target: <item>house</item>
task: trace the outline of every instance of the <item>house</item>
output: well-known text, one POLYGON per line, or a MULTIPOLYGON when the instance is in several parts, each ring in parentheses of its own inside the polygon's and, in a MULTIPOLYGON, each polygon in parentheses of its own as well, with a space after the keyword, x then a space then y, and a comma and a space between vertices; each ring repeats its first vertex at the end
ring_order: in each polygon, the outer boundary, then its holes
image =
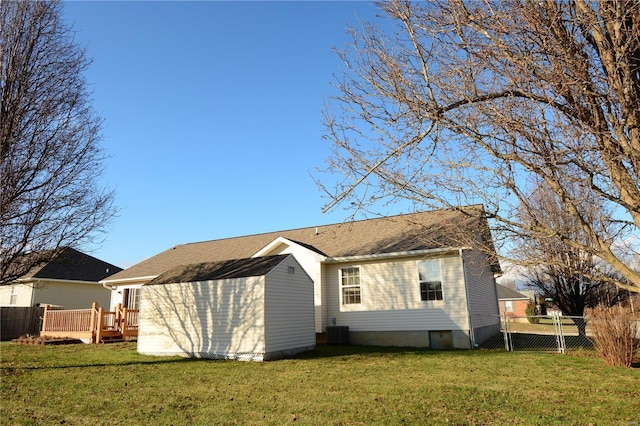
POLYGON ((51 261, 37 266, 10 284, 0 287, 0 306, 7 307, 22 307, 35 306, 47 304, 61 306, 67 309, 88 308, 94 301, 105 306, 109 304, 111 297, 111 291, 102 286, 99 281, 123 269, 71 248, 67 247, 61 250, 59 254, 51 261))
POLYGON ((222 358, 260 361, 275 359, 313 349, 316 339, 314 324, 314 283, 291 253, 279 255, 179 266, 164 273, 144 285, 141 292, 138 349, 140 353, 152 355, 182 355, 209 358, 222 358))
POLYGON ((501 316, 522 317, 527 317, 526 309, 528 304, 531 299, 529 297, 509 288, 499 284, 496 285, 501 316))
POLYGON ((348 327, 349 341, 354 344, 457 348, 472 348, 493 334, 499 322, 497 297, 494 275, 500 271, 486 221, 477 214, 481 206, 470 206, 460 209, 438 210, 252 235, 179 245, 171 248, 103 280, 104 285, 113 289, 111 306, 121 305, 138 308, 142 286, 173 268, 184 265, 287 254, 292 254, 314 283, 314 327, 320 338, 335 327, 348 327))

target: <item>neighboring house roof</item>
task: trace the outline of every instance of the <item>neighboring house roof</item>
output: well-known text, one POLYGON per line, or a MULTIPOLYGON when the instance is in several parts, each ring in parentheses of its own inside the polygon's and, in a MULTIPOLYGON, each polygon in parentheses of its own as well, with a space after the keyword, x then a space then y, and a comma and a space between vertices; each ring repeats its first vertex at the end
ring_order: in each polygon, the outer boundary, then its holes
POLYGON ((497 288, 498 300, 528 300, 528 297, 516 291, 504 286, 497 284, 496 287, 497 288))
POLYGON ((224 261, 194 264, 178 266, 162 274, 145 285, 153 285, 175 283, 180 283, 238 278, 257 276, 261 276, 265 275, 284 260, 288 255, 276 255, 263 257, 239 259, 224 261))
MULTIPOLYGON (((247 258, 252 256, 279 237, 285 238, 324 256, 341 257, 383 254, 442 248, 459 248, 472 246, 472 241, 492 248, 490 234, 485 220, 456 209, 446 209, 356 221, 273 232, 179 245, 130 267, 123 271, 109 277, 105 282, 111 282, 142 277, 155 277, 176 266, 215 261, 247 258)), ((498 261, 494 260, 492 265, 495 272, 499 271, 498 261)), ((481 206, 469 206, 465 211, 478 210, 481 206)))
POLYGON ((54 259, 33 268, 18 280, 24 281, 35 279, 51 279, 73 281, 97 282, 115 273, 122 271, 122 269, 116 266, 71 248, 68 247, 63 249, 54 259))

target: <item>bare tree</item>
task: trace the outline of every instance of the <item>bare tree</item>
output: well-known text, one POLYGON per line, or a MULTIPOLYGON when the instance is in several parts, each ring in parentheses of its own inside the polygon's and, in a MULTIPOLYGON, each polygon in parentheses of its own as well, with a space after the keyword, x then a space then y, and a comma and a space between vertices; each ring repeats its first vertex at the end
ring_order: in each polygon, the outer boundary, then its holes
POLYGON ((573 248, 596 256, 614 268, 623 279, 614 281, 618 287, 640 292, 637 243, 640 226, 640 2, 633 0, 507 0, 498 2, 457 0, 426 2, 396 0, 378 4, 387 19, 378 26, 363 24, 361 29, 351 29, 354 44, 338 54, 347 69, 337 80, 338 94, 325 110, 326 137, 334 146, 325 172, 342 176, 337 183, 326 183, 331 176, 322 177, 321 186, 330 198, 326 210, 340 203, 372 209, 384 202, 411 200, 421 208, 482 203, 499 248, 528 232, 552 237, 573 248), (533 213, 528 196, 538 180, 551 189, 573 222, 590 238, 588 246, 542 220, 523 224, 516 213, 523 207, 533 213), (604 223, 593 223, 579 210, 580 201, 566 185, 592 194, 612 215, 600 218, 604 223))
POLYGON ((83 50, 74 43, 73 31, 61 21, 61 4, 57 1, 1 1, 0 6, 0 57, 1 65, 0 88, 0 284, 5 284, 22 275, 37 263, 54 258, 62 247, 78 247, 93 241, 114 214, 113 193, 100 187, 98 183, 104 156, 99 146, 101 119, 92 108, 83 73, 90 63, 83 50))
MULTIPOLYGON (((566 244, 555 236, 559 234, 570 235, 572 240, 579 241, 581 245, 588 246, 596 243, 589 240, 590 236, 578 226, 551 190, 540 182, 538 187, 529 195, 529 204, 519 212, 519 219, 531 229, 537 229, 537 222, 542 222, 557 231, 555 235, 538 234, 534 231, 522 235, 516 244, 514 251, 520 264, 528 266, 524 269, 525 285, 534 289, 545 298, 549 298, 565 315, 572 316, 581 335, 586 335, 586 322, 582 319, 585 309, 601 305, 612 306, 628 298, 629 292, 613 285, 611 281, 622 281, 617 273, 589 252, 566 244), (532 212, 526 208, 536 207, 532 212)), ((591 223, 601 223, 601 217, 610 217, 604 206, 597 204, 597 200, 592 193, 576 194, 580 187, 572 191, 572 199, 583 199, 578 207, 582 215, 591 223)))

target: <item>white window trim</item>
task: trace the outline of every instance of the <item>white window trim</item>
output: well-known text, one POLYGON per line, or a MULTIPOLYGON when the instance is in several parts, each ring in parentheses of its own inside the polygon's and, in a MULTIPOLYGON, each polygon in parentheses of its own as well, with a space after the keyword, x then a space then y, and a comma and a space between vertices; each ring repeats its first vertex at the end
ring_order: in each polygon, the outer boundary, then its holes
POLYGON ((515 308, 514 301, 510 300, 505 300, 504 303, 504 311, 507 312, 515 312, 515 308))
POLYGON ((339 290, 340 306, 343 308, 355 307, 362 306, 364 297, 363 292, 363 282, 362 267, 359 265, 351 265, 345 266, 339 268, 338 280, 339 290), (354 285, 350 286, 344 286, 347 287, 359 287, 360 291, 360 303, 344 303, 343 283, 343 269, 358 269, 359 285, 357 286, 354 285))
POLYGON ((416 262, 416 270, 418 273, 418 298, 421 303, 428 304, 442 304, 446 301, 445 290, 445 284, 443 276, 443 259, 439 258, 435 259, 421 259, 416 262), (442 299, 430 300, 422 300, 421 287, 421 282, 419 272, 419 263, 427 261, 437 261, 439 266, 440 278, 441 287, 442 295, 442 299))
POLYGON ((19 292, 17 290, 17 285, 13 284, 11 285, 11 289, 9 297, 9 304, 11 305, 15 305, 17 304, 19 292))
POLYGON ((134 287, 128 287, 124 289, 123 294, 122 306, 125 306, 130 309, 139 309, 141 300, 141 286, 134 287), (131 308, 129 302, 134 301, 135 308, 131 308), (135 296, 130 295, 133 292, 135 296))

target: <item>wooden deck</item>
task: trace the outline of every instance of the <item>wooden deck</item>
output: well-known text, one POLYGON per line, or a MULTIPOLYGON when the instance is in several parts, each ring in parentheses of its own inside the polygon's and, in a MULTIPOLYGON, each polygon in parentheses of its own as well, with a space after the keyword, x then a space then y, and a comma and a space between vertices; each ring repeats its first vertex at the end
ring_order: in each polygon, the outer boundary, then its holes
POLYGON ((68 338, 79 339, 93 343, 102 343, 110 341, 117 341, 137 339, 139 311, 117 306, 115 311, 106 311, 94 303, 90 309, 60 310, 45 308, 42 327, 41 336, 55 338, 68 338))

